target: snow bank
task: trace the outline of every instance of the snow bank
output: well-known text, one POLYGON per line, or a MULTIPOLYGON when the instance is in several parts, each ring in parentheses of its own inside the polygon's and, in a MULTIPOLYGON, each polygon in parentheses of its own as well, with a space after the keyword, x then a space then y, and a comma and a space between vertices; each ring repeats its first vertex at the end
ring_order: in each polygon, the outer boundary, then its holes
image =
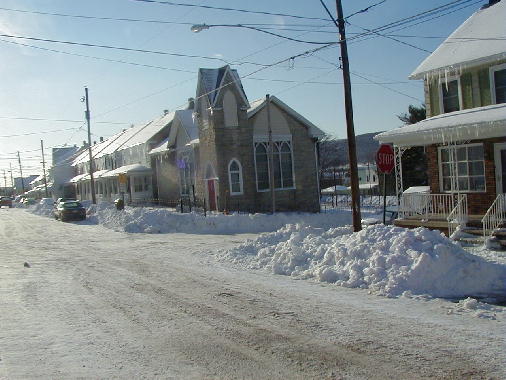
POLYGON ((133 233, 167 233, 174 232, 208 234, 256 233, 274 231, 289 223, 299 223, 326 228, 349 224, 351 220, 351 213, 347 211, 325 214, 295 213, 278 213, 274 215, 260 214, 235 214, 227 215, 210 213, 205 218, 202 214, 194 213, 179 213, 162 208, 139 207, 135 208, 127 207, 122 211, 117 211, 111 204, 101 203, 95 209, 89 208, 89 220, 94 221, 116 231, 123 231, 133 233))
POLYGON ((37 215, 51 217, 53 216, 54 202, 52 198, 44 198, 39 202, 34 205, 29 206, 27 207, 29 211, 37 215))
POLYGON ((253 240, 249 240, 237 247, 219 254, 220 259, 237 263, 250 268, 265 268, 273 273, 292 276, 304 279, 311 278, 321 282, 326 282, 348 287, 365 288, 382 295, 394 297, 404 294, 425 294, 435 297, 465 297, 471 295, 487 295, 504 293, 506 289, 506 266, 488 262, 482 258, 470 254, 438 232, 420 228, 411 230, 398 227, 379 225, 370 226, 357 233, 352 233, 349 228, 344 227, 325 230, 307 226, 293 224, 286 226, 275 232, 261 235, 253 240))
MULTIPOLYGON (((121 211, 116 210, 113 204, 106 202, 102 202, 95 206, 89 201, 82 201, 83 206, 87 209, 87 221, 80 223, 93 224, 99 224, 116 231, 135 233, 169 233, 173 232, 205 234, 226 234, 272 232, 288 224, 296 223, 318 227, 326 229, 351 223, 351 212, 342 210, 335 210, 331 213, 324 214, 306 213, 278 213, 274 215, 262 214, 233 214, 227 215, 216 213, 208 213, 206 218, 203 214, 195 213, 180 213, 164 208, 142 207, 127 207, 121 211)), ((28 207, 28 211, 38 215, 52 217, 53 203, 43 203, 28 207)))

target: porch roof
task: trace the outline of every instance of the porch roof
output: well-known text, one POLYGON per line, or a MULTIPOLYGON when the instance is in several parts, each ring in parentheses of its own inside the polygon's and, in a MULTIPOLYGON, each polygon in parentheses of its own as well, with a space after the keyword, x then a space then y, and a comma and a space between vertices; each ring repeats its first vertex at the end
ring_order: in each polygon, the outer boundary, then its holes
POLYGON ((120 174, 125 174, 129 175, 133 174, 150 173, 152 172, 152 169, 143 165, 139 164, 133 164, 129 165, 126 165, 113 170, 108 171, 107 173, 102 176, 105 177, 112 177, 116 176, 120 174))
POLYGON ((378 134, 373 138, 381 143, 391 143, 397 146, 422 146, 441 143, 482 139, 488 138, 501 137, 505 136, 506 124, 506 104, 497 104, 497 105, 475 108, 438 115, 414 124, 405 126, 378 134))

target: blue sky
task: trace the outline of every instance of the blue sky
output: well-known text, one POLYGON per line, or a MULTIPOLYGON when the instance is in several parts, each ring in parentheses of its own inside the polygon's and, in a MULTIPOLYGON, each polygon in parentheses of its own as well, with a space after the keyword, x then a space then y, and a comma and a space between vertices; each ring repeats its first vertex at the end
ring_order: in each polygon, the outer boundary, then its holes
MULTIPOLYGON (((52 146, 80 144, 86 139, 86 129, 76 130, 84 124, 84 106, 81 102, 85 85, 89 87, 93 140, 109 136, 122 129, 158 116, 166 109, 173 110, 185 105, 187 98, 195 95, 198 67, 220 67, 225 63, 217 59, 189 58, 23 40, 0 37, 0 180, 3 186, 2 169, 8 169, 11 162, 17 176, 16 151, 21 151, 24 174, 41 172, 40 139, 44 140, 48 158, 52 146), (154 68, 107 61, 103 58, 166 68, 154 68), (9 43, 4 41, 21 43, 62 52, 47 51, 9 43), (38 121, 16 119, 21 118, 51 119, 38 121), (64 54, 60 52, 97 57, 93 58, 64 54), (49 120, 72 120, 77 122, 59 122, 49 120), (22 134, 26 136, 4 137, 22 134)), ((256 31, 236 28, 217 27, 198 33, 191 33, 189 25, 182 25, 59 17, 0 9, 0 33, 13 35, 152 50, 222 59, 227 62, 238 62, 234 66, 242 77, 260 68, 249 63, 269 64, 316 47, 310 44, 288 41, 256 31)), ((407 77, 429 53, 423 50, 433 51, 444 39, 420 37, 446 37, 486 1, 462 1, 462 7, 469 5, 448 15, 391 34, 416 37, 395 37, 424 50, 413 48, 387 38, 379 37, 349 44, 350 70, 382 85, 378 85, 357 76, 352 76, 355 124, 356 134, 385 130, 400 126, 396 115, 406 111, 409 104, 421 104, 424 90, 420 81, 408 81, 407 77)), ((339 47, 333 47, 311 55, 261 71, 242 80, 250 101, 262 97, 267 93, 275 95, 328 133, 340 138, 346 137, 343 99, 342 74, 334 65, 339 62, 339 47)), ((0 7, 28 11, 119 18, 128 18, 211 24, 277 24, 272 31, 289 37, 313 41, 336 41, 335 29, 330 22, 157 4, 131 0, 0 0, 0 7)), ((361 31, 360 27, 371 29, 449 3, 450 0, 388 0, 349 19, 348 38, 361 31)), ((318 0, 263 0, 249 1, 227 0, 179 0, 179 3, 199 4, 326 18, 326 13, 318 0)), ((343 0, 344 13, 348 15, 380 1, 374 0, 343 0)), ((335 14, 335 0, 325 0, 327 6, 335 14)))

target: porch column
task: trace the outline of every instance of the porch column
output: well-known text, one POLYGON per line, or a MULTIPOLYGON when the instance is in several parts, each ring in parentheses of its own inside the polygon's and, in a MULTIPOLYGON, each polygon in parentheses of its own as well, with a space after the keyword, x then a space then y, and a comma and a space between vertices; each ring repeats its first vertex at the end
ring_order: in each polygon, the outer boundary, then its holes
POLYGON ((396 191, 396 195, 399 203, 399 201, 400 197, 403 191, 402 170, 402 155, 405 149, 405 148, 397 146, 394 146, 395 165, 395 169, 396 191))

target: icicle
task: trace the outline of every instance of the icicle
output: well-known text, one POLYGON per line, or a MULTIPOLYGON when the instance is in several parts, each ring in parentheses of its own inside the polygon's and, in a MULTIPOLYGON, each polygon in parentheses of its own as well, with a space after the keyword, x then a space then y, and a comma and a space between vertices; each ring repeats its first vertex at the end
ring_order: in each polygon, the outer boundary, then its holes
POLYGON ((446 91, 448 91, 448 70, 446 67, 444 71, 445 83, 446 91))

